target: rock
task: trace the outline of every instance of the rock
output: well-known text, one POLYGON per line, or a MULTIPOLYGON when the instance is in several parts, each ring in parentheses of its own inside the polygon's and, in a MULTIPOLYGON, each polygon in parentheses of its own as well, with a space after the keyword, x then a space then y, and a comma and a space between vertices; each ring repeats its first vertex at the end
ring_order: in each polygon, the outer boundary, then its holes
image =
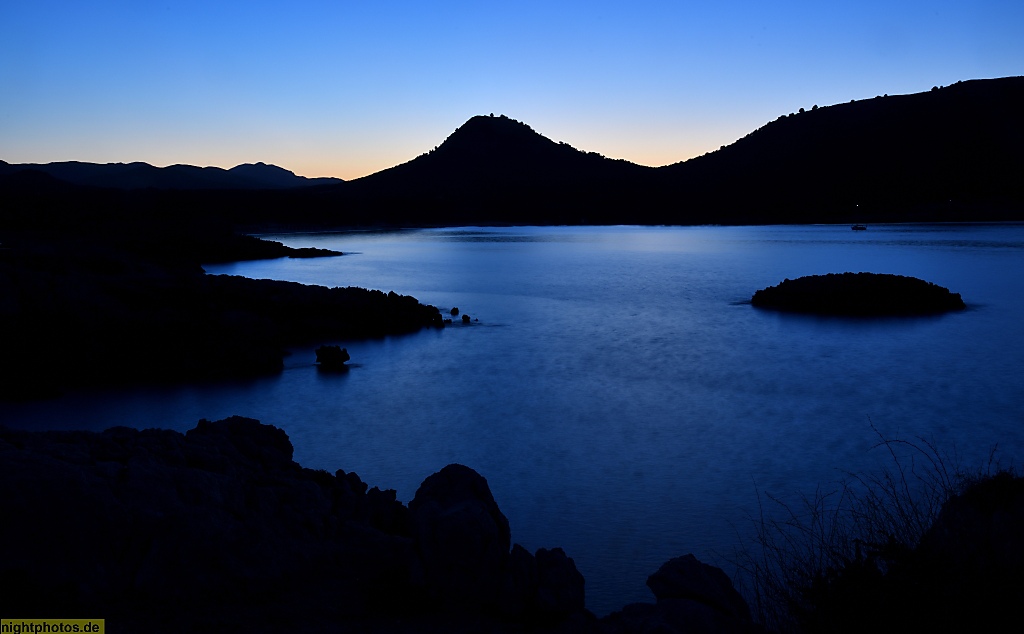
POLYGON ((919 552, 932 556, 941 554, 956 568, 973 569, 972 577, 987 576, 991 578, 1015 576, 1024 569, 1024 496, 1024 478, 1004 471, 973 483, 962 492, 946 501, 934 522, 922 538, 918 548, 919 552))
POLYGON ((0 522, 0 594, 5 602, 30 612, 101 613, 127 631, 193 631, 195 623, 232 624, 232 628, 259 631, 531 631, 595 631, 596 621, 584 609, 584 581, 562 549, 538 550, 534 556, 518 545, 510 552, 510 530, 483 477, 467 467, 452 464, 426 479, 408 508, 397 500, 395 491, 368 487, 355 473, 307 470, 293 461, 293 447, 284 431, 251 419, 234 417, 214 422, 203 420, 186 433, 118 427, 102 432, 29 432, 0 428, 0 493, 5 521, 0 522))
POLYGON ((656 604, 643 603, 631 604, 601 620, 604 634, 698 634, 753 633, 763 632, 762 628, 752 622, 749 607, 733 586, 729 578, 721 569, 702 563, 691 554, 670 560, 648 578, 647 584, 658 598, 656 604))
POLYGON ((471 320, 469 315, 464 314, 463 316, 462 314, 462 322, 465 324, 469 324, 471 320))
POLYGON ((103 433, 0 431, 0 495, 6 512, 23 520, 0 522, 0 589, 5 603, 33 612, 77 613, 97 611, 131 631, 173 631, 203 615, 229 615, 233 605, 247 607, 238 624, 258 629, 270 614, 290 614, 298 622, 319 623, 371 613, 382 603, 395 611, 412 604, 411 574, 415 561, 406 508, 395 500, 393 492, 370 490, 353 474, 332 475, 303 468, 292 461, 292 446, 283 430, 236 417, 216 422, 203 421, 186 435, 174 431, 115 428, 103 433), (153 614, 160 614, 164 626, 153 628, 153 614))
POLYGON ((560 548, 548 549, 540 548, 533 556, 520 545, 515 544, 510 555, 499 598, 498 612, 507 618, 535 623, 559 623, 576 616, 588 615, 585 609, 585 580, 576 568, 574 561, 560 548))
POLYGON ((537 575, 537 610, 542 616, 565 617, 584 610, 585 598, 585 582, 582 574, 578 572, 573 559, 569 558, 561 548, 547 549, 540 548, 535 554, 537 575))
POLYGON ((350 356, 346 348, 342 348, 337 345, 323 345, 316 349, 316 363, 323 369, 333 370, 346 369, 345 362, 350 361, 350 356))
POLYGON ((908 624, 921 623, 933 631, 997 631, 1006 620, 1008 610, 1024 601, 1024 478, 1008 472, 999 472, 993 476, 976 481, 944 503, 938 516, 924 534, 915 550, 888 575, 886 590, 903 599, 889 611, 899 613, 899 621, 908 624))
POLYGON ((868 316, 933 314, 964 309, 965 305, 959 293, 951 293, 948 289, 916 278, 897 275, 847 272, 842 274, 833 274, 802 277, 794 280, 786 279, 781 284, 756 291, 751 300, 754 306, 787 311, 833 315, 868 316))
POLYGON ((701 562, 691 554, 669 560, 656 572, 648 578, 647 583, 659 602, 665 599, 689 599, 711 607, 726 615, 747 621, 752 620, 749 607, 743 598, 735 589, 727 574, 719 568, 701 562))
POLYGON ((602 634, 764 634, 764 630, 756 624, 731 618, 701 603, 686 599, 664 599, 655 604, 643 603, 631 604, 601 620, 602 634))
MULTIPOLYGON (((252 461, 264 469, 281 469, 292 470, 298 467, 292 460, 294 449, 286 433, 279 428, 268 425, 263 425, 253 419, 236 416, 216 422, 211 422, 205 419, 200 420, 195 428, 186 432, 185 439, 187 448, 205 447, 216 448, 217 453, 226 454, 237 466, 252 461)), ((194 456, 190 459, 195 462, 194 456)))
POLYGON ((459 315, 459 310, 457 307, 453 307, 450 311, 450 315, 454 317, 455 316, 459 315))
POLYGON ((509 561, 510 537, 509 523, 496 504, 485 479, 467 466, 452 464, 427 478, 419 488, 409 505, 415 541, 423 561, 427 591, 431 598, 446 608, 462 611, 485 611, 497 608, 509 561))
POLYGON ((537 559, 519 544, 514 544, 511 552, 507 571, 500 597, 499 612, 504 616, 513 618, 532 613, 536 610, 536 600, 538 584, 537 559))

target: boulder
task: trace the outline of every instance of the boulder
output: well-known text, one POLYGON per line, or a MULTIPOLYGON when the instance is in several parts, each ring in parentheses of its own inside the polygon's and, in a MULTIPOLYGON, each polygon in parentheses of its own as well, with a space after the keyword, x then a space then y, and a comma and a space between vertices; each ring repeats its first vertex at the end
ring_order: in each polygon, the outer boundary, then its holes
POLYGON ((540 548, 535 554, 537 576, 536 609, 540 616, 562 618, 584 610, 585 600, 585 582, 582 574, 578 571, 572 558, 569 558, 561 548, 548 549, 540 548))
POLYGON ((647 584, 656 596, 657 604, 643 603, 631 604, 601 620, 604 634, 696 634, 753 633, 763 632, 762 628, 752 622, 749 607, 733 586, 727 575, 719 568, 704 564, 690 554, 668 561, 648 579, 647 584))
POLYGON ((511 541, 509 523, 494 500, 486 480, 473 470, 462 465, 452 464, 427 478, 419 488, 409 506, 415 542, 423 562, 427 592, 431 599, 443 607, 460 611, 485 611, 496 609, 508 566, 511 541))
POLYGON ((535 557, 519 544, 515 544, 512 549, 507 570, 499 600, 499 611, 502 615, 513 618, 532 613, 536 610, 536 599, 538 583, 537 561, 535 557))
POLYGON ((689 599, 706 605, 726 615, 749 621, 751 616, 749 607, 743 598, 735 589, 727 574, 721 569, 701 562, 691 553, 671 560, 662 565, 659 570, 648 578, 647 583, 659 602, 665 599, 689 599))
POLYGON ((323 345, 316 349, 316 362, 320 368, 332 370, 347 369, 344 364, 351 358, 346 348, 342 348, 337 345, 323 345))
POLYGON ((963 631, 996 631, 1002 627, 1008 615, 1024 602, 1024 478, 1009 472, 1000 472, 990 477, 979 479, 945 502, 935 520, 922 537, 916 549, 888 575, 887 590, 903 599, 898 607, 901 621, 909 625, 920 623, 932 630, 963 631))

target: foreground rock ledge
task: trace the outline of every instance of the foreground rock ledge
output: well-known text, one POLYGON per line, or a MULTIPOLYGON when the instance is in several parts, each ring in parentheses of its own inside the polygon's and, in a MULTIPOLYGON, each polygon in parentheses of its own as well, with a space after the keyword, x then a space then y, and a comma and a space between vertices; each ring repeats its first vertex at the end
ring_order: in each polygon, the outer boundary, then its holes
POLYGON ((952 293, 948 289, 917 278, 890 274, 860 273, 848 273, 807 276, 793 280, 787 279, 778 285, 759 290, 753 296, 751 302, 754 306, 786 311, 831 315, 871 316, 927 315, 965 309, 965 305, 959 293, 952 293))
POLYGON ((450 465, 425 480, 407 507, 396 500, 395 491, 368 487, 355 473, 309 470, 292 461, 293 448, 284 430, 235 416, 218 422, 202 421, 186 433, 118 427, 102 432, 31 432, 0 429, 0 596, 11 613, 71 619, 87 615, 105 618, 113 631, 408 632, 598 632, 747 631, 752 627, 747 608, 723 572, 688 557, 671 561, 651 579, 658 604, 637 604, 599 621, 584 608, 584 580, 570 557, 559 548, 530 551, 512 543, 509 523, 495 502, 485 479, 467 466, 450 465))

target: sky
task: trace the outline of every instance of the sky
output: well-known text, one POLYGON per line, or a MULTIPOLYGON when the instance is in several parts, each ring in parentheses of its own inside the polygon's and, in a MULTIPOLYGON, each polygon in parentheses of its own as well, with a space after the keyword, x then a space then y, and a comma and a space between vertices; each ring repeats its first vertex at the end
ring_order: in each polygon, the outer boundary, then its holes
POLYGON ((1020 1, 859 1, 573 2, 412 2, 151 0, 0 0, 0 159, 13 163, 65 161, 174 163, 225 167, 262 160, 307 176, 360 177, 410 160, 438 145, 467 119, 478 114, 503 114, 526 123, 541 134, 584 150, 653 167, 685 160, 731 143, 784 113, 881 95, 920 92, 961 80, 1024 75, 1024 3, 1020 1))

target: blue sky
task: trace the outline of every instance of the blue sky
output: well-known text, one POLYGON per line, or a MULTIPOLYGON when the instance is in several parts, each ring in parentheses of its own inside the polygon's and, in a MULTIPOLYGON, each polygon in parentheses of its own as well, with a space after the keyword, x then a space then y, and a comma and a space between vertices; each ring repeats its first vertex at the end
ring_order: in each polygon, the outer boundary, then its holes
POLYGON ((880 95, 918 92, 964 79, 1024 75, 1024 2, 1014 1, 635 2, 327 2, 296 0, 288 2, 0 0, 0 158, 9 162, 91 161, 230 166, 245 162, 268 161, 307 176, 359 177, 406 161, 432 148, 474 114, 502 113, 525 122, 544 135, 582 149, 647 165, 669 164, 715 149, 788 112, 880 95))

